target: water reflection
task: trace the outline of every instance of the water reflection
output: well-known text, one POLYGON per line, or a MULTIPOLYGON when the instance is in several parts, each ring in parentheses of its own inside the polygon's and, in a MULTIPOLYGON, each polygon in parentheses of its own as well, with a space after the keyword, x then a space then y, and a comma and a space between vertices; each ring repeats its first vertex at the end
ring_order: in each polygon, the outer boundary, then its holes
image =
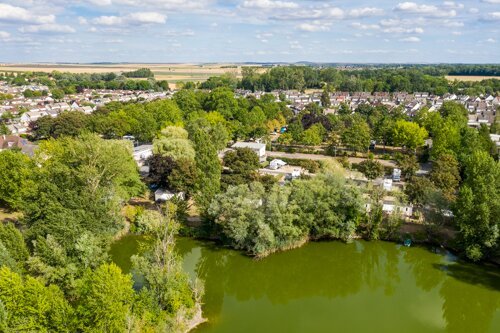
MULTIPOLYGON (((325 242, 310 244, 300 249, 276 254, 259 261, 253 260, 235 251, 221 248, 210 244, 181 238, 178 242, 178 253, 183 257, 185 270, 205 281, 204 314, 211 321, 197 331, 202 332, 331 332, 333 327, 340 332, 362 332, 375 330, 382 332, 459 332, 473 333, 500 332, 500 269, 481 266, 464 263, 438 249, 408 248, 385 242, 355 242, 351 244, 336 242, 325 242)), ((142 248, 136 240, 127 238, 112 247, 112 256, 125 270, 130 268, 128 258, 142 248)))
MULTIPOLYGON (((264 300, 270 303, 264 311, 280 311, 283 307, 295 314, 293 307, 297 302, 307 303, 318 298, 349 303, 355 300, 361 308, 365 298, 372 312, 382 312, 377 307, 386 307, 396 311, 393 316, 402 318, 401 323, 397 320, 387 326, 386 332, 399 330, 407 322, 405 332, 500 332, 500 270, 450 261, 450 257, 420 248, 405 248, 389 243, 380 242, 344 244, 335 242, 315 243, 294 251, 279 253, 259 261, 252 260, 235 251, 217 248, 210 245, 184 240, 180 242, 180 252, 186 254, 197 248, 201 249, 194 265, 196 275, 205 281, 205 314, 212 323, 199 331, 225 331, 224 322, 231 319, 223 313, 228 311, 224 305, 224 301, 239 305, 264 300)), ((335 301, 326 304, 341 312, 335 301)), ((366 324, 366 330, 377 326, 381 323, 366 324)), ((352 318, 361 317, 371 318, 369 314, 357 314, 352 318)), ((328 325, 317 331, 328 331, 328 325)), ((232 327, 234 331, 242 331, 240 327, 232 327)), ((230 316, 237 316, 232 311, 230 316)))

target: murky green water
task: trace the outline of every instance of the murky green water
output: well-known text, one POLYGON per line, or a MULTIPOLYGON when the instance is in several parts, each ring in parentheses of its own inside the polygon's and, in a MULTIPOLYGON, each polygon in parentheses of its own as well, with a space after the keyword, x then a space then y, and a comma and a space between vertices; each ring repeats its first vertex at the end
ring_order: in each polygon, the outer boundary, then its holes
POLYGON ((194 277, 198 277, 205 281, 204 314, 210 321, 199 328, 195 332, 403 332, 465 332, 469 333, 500 332, 500 270, 458 262, 451 255, 417 247, 405 248, 392 243, 359 241, 352 244, 336 242, 311 243, 299 249, 273 255, 257 262, 234 251, 217 248, 209 244, 181 238, 178 242, 179 253, 183 256, 185 269, 194 277))

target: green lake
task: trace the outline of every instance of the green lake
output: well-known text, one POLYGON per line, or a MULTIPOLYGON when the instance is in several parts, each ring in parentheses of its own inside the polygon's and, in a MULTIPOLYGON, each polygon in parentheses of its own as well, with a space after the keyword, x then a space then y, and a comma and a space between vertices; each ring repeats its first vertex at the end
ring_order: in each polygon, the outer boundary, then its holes
MULTIPOLYGON (((219 248, 211 244, 182 238, 178 240, 178 250, 184 261, 184 266, 192 278, 198 277, 205 282, 204 315, 209 321, 198 328, 194 332, 358 332, 465 332, 469 333, 500 332, 500 270, 493 267, 475 265, 461 262, 446 251, 420 247, 407 248, 393 243, 356 241, 351 244, 336 242, 311 243, 301 248, 273 255, 258 261, 247 257, 236 251, 219 248)), ((126 271, 130 271, 130 263, 127 258, 139 249, 139 238, 129 236, 114 244, 111 257, 126 271)))

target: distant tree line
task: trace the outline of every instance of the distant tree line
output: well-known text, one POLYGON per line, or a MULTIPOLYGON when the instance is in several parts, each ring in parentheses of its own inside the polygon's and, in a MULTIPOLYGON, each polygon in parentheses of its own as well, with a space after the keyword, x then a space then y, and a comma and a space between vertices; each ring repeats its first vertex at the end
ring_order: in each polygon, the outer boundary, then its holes
POLYGON ((146 68, 141 68, 134 71, 126 72, 125 71, 122 75, 129 78, 154 78, 154 74, 153 73, 150 69, 146 68))
MULTIPOLYGON (((447 80, 443 75, 455 73, 464 73, 475 70, 469 67, 444 70, 439 67, 390 68, 368 69, 342 70, 333 67, 317 68, 306 66, 284 66, 273 68, 261 74, 256 67, 242 67, 242 80, 237 82, 238 87, 254 91, 289 90, 289 89, 302 90, 312 88, 322 88, 327 86, 330 91, 367 92, 427 92, 439 95, 447 93, 464 93, 472 95, 485 94, 492 94, 500 91, 500 79, 489 79, 478 82, 452 81, 447 80)), ((476 70, 495 75, 500 67, 492 64, 492 68, 479 68, 476 70)), ((217 80, 219 85, 227 84, 227 80, 217 80)), ((466 75, 473 75, 471 72, 466 75)))

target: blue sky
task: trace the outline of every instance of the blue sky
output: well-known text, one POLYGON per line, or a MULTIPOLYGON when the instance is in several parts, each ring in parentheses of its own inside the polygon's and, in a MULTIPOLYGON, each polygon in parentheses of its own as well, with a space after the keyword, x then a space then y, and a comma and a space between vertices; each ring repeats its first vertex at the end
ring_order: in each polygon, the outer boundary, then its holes
POLYGON ((9 0, 0 0, 0 62, 223 62, 263 61, 371 62, 441 62, 500 63, 500 0, 440 1, 408 1, 380 0, 376 1, 274 0, 9 0))

